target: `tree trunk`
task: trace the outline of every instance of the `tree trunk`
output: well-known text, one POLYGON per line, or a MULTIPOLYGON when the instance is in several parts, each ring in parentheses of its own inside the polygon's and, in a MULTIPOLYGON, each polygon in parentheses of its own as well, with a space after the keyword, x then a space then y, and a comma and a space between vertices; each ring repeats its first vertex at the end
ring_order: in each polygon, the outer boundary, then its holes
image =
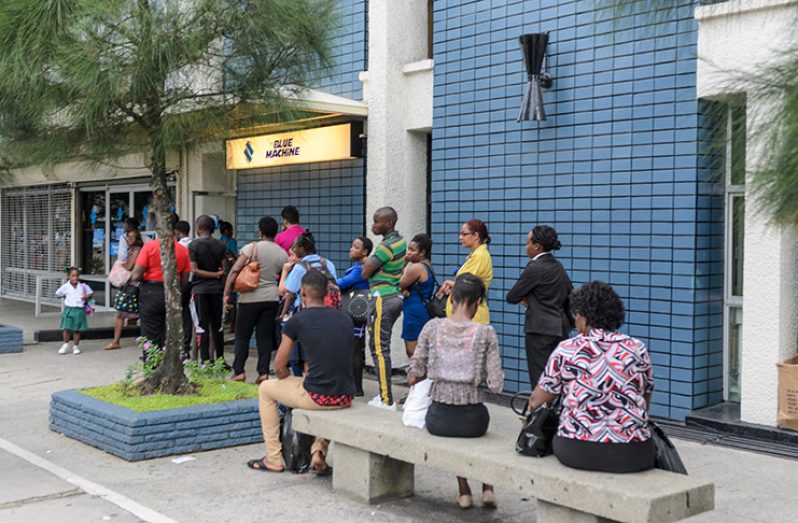
POLYGON ((153 191, 153 204, 156 210, 157 224, 157 232, 160 244, 160 255, 163 273, 166 316, 165 354, 163 362, 142 385, 142 391, 146 393, 155 392, 170 394, 188 393, 193 389, 184 374, 182 361, 183 335, 182 309, 180 280, 175 257, 175 246, 174 223, 170 223, 169 198, 166 177, 165 153, 159 144, 153 143, 152 174, 151 187, 153 191))

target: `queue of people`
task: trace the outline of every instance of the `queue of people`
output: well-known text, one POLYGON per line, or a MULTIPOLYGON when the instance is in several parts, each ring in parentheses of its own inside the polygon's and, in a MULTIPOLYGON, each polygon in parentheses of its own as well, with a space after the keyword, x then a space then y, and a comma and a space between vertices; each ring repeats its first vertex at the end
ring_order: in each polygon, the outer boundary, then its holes
MULTIPOLYGON (((430 434, 445 437, 480 437, 487 432, 491 416, 483 401, 482 385, 498 394, 504 382, 498 339, 491 322, 487 295, 494 276, 487 223, 473 218, 460 226, 459 241, 469 253, 451 279, 437 276, 431 261, 433 243, 427 234, 416 234, 408 243, 396 228, 399 217, 391 206, 375 211, 371 231, 383 239, 376 246, 366 237, 353 238, 348 254, 353 264, 340 274, 332 262, 318 252, 315 236, 300 224, 298 209, 290 205, 282 210, 282 232, 276 219, 266 216, 258 222, 259 239, 238 250, 231 226, 223 222, 222 241, 213 238, 215 220, 203 215, 195 223, 197 237, 185 246, 179 240, 175 245, 178 274, 196 312, 193 326, 198 334, 201 359, 223 358, 222 315, 237 310, 232 381, 244 381, 250 340, 255 333, 258 355, 256 383, 260 385, 260 410, 267 456, 248 462, 250 469, 277 472, 284 470, 280 455, 278 402, 288 407, 338 409, 350 406, 354 397, 363 395, 366 335, 377 378, 378 395, 367 402, 369 406, 392 410, 397 408, 392 389, 391 341, 396 322, 403 313, 402 336, 409 361, 408 384, 431 379, 430 402, 425 421, 430 434), (343 293, 368 293, 368 315, 355 318, 340 310, 343 293), (257 285, 245 292, 235 292, 235 281, 246 270, 257 271, 257 285), (446 300, 445 318, 430 317, 432 299, 446 300), (270 359, 275 349, 274 377, 270 379, 270 359)), ((527 265, 506 295, 506 302, 525 307, 524 332, 529 381, 534 389, 527 404, 531 410, 560 398, 563 410, 553 446, 555 456, 568 467, 620 473, 646 470, 654 465, 654 447, 648 425, 648 407, 653 387, 653 371, 645 344, 618 331, 624 320, 624 304, 612 288, 604 282, 589 282, 576 291, 563 265, 553 255, 562 245, 554 228, 538 224, 526 236, 527 265)), ((139 287, 141 333, 160 345, 166 328, 158 241, 142 245, 135 223, 130 224, 121 261, 139 287)), ((78 286, 79 273, 73 271, 61 294, 72 300, 63 319, 65 353, 77 346, 84 323, 73 309, 88 299, 78 286)), ((317 473, 327 474, 327 442, 318 438, 312 448, 312 464, 317 473)), ((465 510, 474 504, 467 478, 458 478, 458 505, 465 510)), ((482 507, 497 507, 492 485, 482 485, 482 507)), ((136 315, 119 313, 117 329, 136 315)), ((119 335, 107 348, 118 348, 119 335)), ((188 237, 181 223, 180 235, 188 237)))

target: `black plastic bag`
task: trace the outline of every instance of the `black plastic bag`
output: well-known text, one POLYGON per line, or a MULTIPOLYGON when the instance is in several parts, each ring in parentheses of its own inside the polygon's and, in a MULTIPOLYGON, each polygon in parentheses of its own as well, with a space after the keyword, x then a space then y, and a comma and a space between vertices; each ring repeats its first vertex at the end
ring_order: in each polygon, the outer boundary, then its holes
POLYGON ((516 398, 522 395, 527 396, 531 393, 520 393, 514 396, 511 405, 516 413, 526 417, 515 445, 516 452, 523 455, 534 457, 544 457, 552 453, 552 444, 558 428, 561 409, 561 403, 559 397, 554 400, 551 405, 543 404, 529 414, 525 414, 527 410, 526 403, 522 412, 517 411, 513 404, 516 398))
POLYGON ((314 437, 303 433, 295 432, 292 428, 292 408, 285 408, 285 412, 281 420, 280 438, 282 447, 282 455, 284 462, 286 468, 296 473, 304 473, 309 470, 311 463, 311 447, 314 441, 314 437))
POLYGON ((656 450, 655 463, 655 468, 661 469, 681 474, 688 475, 687 471, 677 450, 663 430, 656 424, 650 420, 649 424, 651 432, 651 436, 654 440, 656 450))

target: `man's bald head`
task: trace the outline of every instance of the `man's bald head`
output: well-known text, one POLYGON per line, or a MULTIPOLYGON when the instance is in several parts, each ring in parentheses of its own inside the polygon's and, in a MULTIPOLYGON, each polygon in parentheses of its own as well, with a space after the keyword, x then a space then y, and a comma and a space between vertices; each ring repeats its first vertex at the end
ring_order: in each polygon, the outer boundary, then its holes
POLYGON ((398 215, 394 208, 389 206, 379 208, 375 212, 375 216, 385 217, 384 218, 390 221, 395 225, 398 220, 398 215))
POLYGON ((376 210, 373 216, 372 233, 376 235, 386 235, 393 231, 394 231, 395 225, 398 219, 396 211, 391 207, 383 207, 376 210))

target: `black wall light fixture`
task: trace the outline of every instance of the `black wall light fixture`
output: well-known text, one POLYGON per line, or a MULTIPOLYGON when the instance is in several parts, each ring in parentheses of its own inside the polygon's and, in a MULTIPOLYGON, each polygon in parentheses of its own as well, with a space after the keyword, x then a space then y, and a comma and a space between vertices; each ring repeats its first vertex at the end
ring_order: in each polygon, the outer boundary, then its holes
POLYGON ((549 33, 532 33, 519 36, 519 41, 524 60, 528 79, 524 90, 523 101, 516 121, 545 121, 546 117, 543 105, 542 94, 542 88, 550 88, 552 81, 551 76, 543 69, 543 65, 549 33))

